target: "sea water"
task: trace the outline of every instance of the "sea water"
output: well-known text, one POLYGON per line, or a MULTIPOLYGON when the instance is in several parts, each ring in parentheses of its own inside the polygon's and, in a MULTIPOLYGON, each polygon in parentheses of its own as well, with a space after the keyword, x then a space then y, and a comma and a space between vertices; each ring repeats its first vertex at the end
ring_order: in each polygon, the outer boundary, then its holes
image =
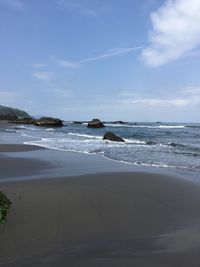
POLYGON ((186 176, 196 180, 200 179, 200 124, 184 123, 130 123, 118 124, 110 122, 105 123, 105 127, 99 129, 87 128, 87 123, 78 124, 71 122, 65 122, 63 127, 59 128, 39 127, 31 125, 8 125, 0 130, 9 135, 16 135, 21 136, 24 143, 42 146, 48 148, 94 154, 99 154, 107 158, 128 163, 138 166, 149 166, 162 169, 169 169, 174 173, 186 176), (115 142, 103 140, 103 136, 106 131, 111 131, 115 134, 123 138, 126 142, 115 142))

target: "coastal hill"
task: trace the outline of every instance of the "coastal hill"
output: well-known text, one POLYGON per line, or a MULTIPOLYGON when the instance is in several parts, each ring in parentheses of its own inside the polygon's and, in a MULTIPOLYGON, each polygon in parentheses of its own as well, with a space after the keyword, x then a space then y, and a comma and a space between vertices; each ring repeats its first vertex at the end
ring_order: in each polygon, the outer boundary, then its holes
POLYGON ((42 117, 38 119, 36 119, 31 116, 26 112, 22 110, 9 107, 0 105, 0 121, 5 121, 10 123, 23 124, 32 124, 37 126, 52 127, 62 127, 63 125, 63 121, 57 118, 47 117, 42 117))
POLYGON ((31 119, 32 117, 26 112, 22 110, 18 109, 5 106, 1 105, 0 106, 0 120, 9 120, 7 121, 22 119, 31 119))

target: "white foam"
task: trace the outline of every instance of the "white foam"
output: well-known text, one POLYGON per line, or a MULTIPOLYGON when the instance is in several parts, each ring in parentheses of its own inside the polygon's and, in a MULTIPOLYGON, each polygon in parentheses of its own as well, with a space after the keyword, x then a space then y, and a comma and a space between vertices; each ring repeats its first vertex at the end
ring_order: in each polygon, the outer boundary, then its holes
POLYGON ((68 133, 68 135, 77 136, 78 137, 82 137, 94 139, 102 139, 102 136, 96 136, 84 134, 73 133, 69 132, 71 133, 68 133))
POLYGON ((28 130, 34 131, 37 129, 32 126, 33 125, 30 126, 26 125, 28 126, 20 125, 15 126, 11 127, 15 129, 28 130))
POLYGON ((157 127, 162 128, 167 128, 171 129, 176 128, 185 128, 185 126, 181 125, 173 125, 175 126, 171 125, 161 125, 157 127))
POLYGON ((124 139, 127 144, 146 144, 146 141, 133 139, 124 139))
POLYGON ((55 131, 55 129, 51 128, 47 128, 46 131, 55 131))
POLYGON ((167 128, 171 129, 176 128, 185 128, 185 126, 181 125, 131 125, 125 124, 127 125, 121 124, 105 124, 105 126, 114 127, 122 127, 137 128, 143 128, 158 129, 160 128, 163 129, 161 128, 166 129, 164 128, 168 129, 167 128))

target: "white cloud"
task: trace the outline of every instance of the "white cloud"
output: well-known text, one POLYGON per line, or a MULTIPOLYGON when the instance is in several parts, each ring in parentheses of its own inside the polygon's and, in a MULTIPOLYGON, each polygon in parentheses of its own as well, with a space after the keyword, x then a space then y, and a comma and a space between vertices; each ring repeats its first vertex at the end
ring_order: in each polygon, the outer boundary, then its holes
POLYGON ((151 14, 152 30, 149 35, 149 39, 150 43, 148 47, 143 50, 142 54, 142 58, 147 65, 152 66, 158 66, 163 65, 169 62, 173 61, 186 55, 192 51, 200 45, 200 0, 167 0, 164 5, 155 12, 151 14))
POLYGON ((49 88, 45 90, 49 92, 55 93, 56 96, 58 96, 62 98, 70 98, 72 96, 72 92, 66 89, 61 88, 57 88, 53 87, 55 88, 49 88))
POLYGON ((144 47, 138 46, 134 47, 124 48, 116 48, 109 51, 105 53, 101 54, 97 56, 92 57, 84 59, 79 62, 84 63, 86 63, 87 62, 99 60, 112 57, 124 55, 132 52, 136 50, 139 50, 143 48, 144 47))
POLYGON ((95 61, 101 60, 113 57, 122 56, 129 53, 133 52, 137 50, 140 50, 144 47, 140 46, 135 46, 137 47, 118 48, 114 48, 108 51, 103 53, 96 56, 85 58, 79 61, 75 62, 74 61, 58 60, 57 62, 60 66, 73 69, 77 69, 81 67, 82 64, 95 61))
POLYGON ((39 72, 34 72, 33 75, 34 77, 40 80, 47 82, 51 82, 54 77, 54 74, 52 72, 44 71, 37 71, 39 72))
POLYGON ((0 0, 0 4, 4 5, 5 6, 10 8, 14 8, 21 11, 24 11, 25 7, 24 3, 22 1, 18 0, 0 0))
POLYGON ((66 0, 59 0, 58 3, 59 6, 66 9, 70 10, 74 11, 72 10, 76 11, 81 14, 84 15, 95 17, 97 15, 95 10, 91 8, 89 8, 81 4, 77 1, 73 0, 74 1, 66 0))
POLYGON ((144 106, 161 107, 183 107, 188 105, 189 104, 189 100, 187 99, 183 99, 179 98, 175 99, 164 99, 147 97, 147 98, 140 99, 142 98, 137 99, 133 99, 132 101, 131 99, 125 100, 120 102, 123 104, 128 105, 132 105, 132 104, 144 106))
POLYGON ((150 107, 175 108, 188 108, 200 105, 200 87, 196 86, 188 86, 190 87, 183 88, 178 90, 176 94, 175 95, 175 91, 173 94, 173 98, 171 98, 165 94, 163 94, 160 96, 149 96, 145 93, 133 92, 128 93, 127 91, 123 92, 120 93, 120 97, 123 98, 118 101, 120 104, 127 105, 134 105, 144 107, 150 107))
POLYGON ((34 66, 32 67, 39 69, 44 68, 46 65, 42 63, 35 63, 31 65, 34 66))
POLYGON ((69 61, 63 60, 58 60, 58 64, 63 67, 75 69, 78 69, 80 66, 80 64, 76 62, 69 61))

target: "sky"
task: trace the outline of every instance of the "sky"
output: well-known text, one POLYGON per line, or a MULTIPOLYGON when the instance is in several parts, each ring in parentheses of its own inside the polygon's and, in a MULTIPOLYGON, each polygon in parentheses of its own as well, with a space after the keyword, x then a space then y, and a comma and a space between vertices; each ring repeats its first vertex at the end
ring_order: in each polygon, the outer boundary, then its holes
POLYGON ((200 122, 200 0, 71 0, 0 0, 0 104, 19 108, 25 110, 32 115, 44 115, 57 117, 67 120, 89 120, 93 118, 99 118, 104 120, 148 121, 189 122, 200 122))

